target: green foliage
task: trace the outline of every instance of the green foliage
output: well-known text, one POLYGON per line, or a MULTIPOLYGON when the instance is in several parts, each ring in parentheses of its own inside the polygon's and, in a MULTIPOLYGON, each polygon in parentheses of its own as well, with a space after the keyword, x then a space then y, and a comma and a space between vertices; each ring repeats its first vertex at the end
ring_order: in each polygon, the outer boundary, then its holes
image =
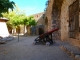
POLYGON ((9 25, 13 27, 13 28, 18 26, 21 25, 28 26, 26 25, 31 26, 35 26, 36 24, 36 22, 33 16, 25 17, 27 16, 23 13, 25 12, 20 11, 17 6, 13 11, 9 11, 8 13, 6 12, 7 13, 2 13, 2 14, 4 17, 9 19, 9 22, 8 20, 7 25, 9 25))
POLYGON ((36 22, 33 16, 29 16, 28 19, 27 25, 31 26, 35 26, 36 24, 36 22))
POLYGON ((24 18, 26 17, 25 14, 19 11, 17 11, 17 8, 12 11, 7 12, 9 13, 5 12, 7 13, 2 13, 3 16, 9 19, 9 22, 8 20, 7 25, 11 25, 13 28, 18 26, 22 24, 24 18))
POLYGON ((26 16, 22 16, 21 19, 21 23, 19 24, 23 25, 27 25, 27 21, 28 21, 26 16))
POLYGON ((0 15, 1 16, 3 15, 1 13, 4 12, 8 12, 8 9, 12 9, 12 11, 15 5, 16 4, 12 1, 6 0, 0 0, 0 15))
POLYGON ((34 26, 36 25, 36 22, 33 16, 26 17, 24 15, 21 21, 22 26, 23 25, 34 26))

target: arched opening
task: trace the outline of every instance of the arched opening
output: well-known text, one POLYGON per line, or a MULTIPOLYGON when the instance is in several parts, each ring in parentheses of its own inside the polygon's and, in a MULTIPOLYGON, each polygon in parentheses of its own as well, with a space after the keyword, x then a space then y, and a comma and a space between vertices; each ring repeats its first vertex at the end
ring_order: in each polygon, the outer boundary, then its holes
POLYGON ((39 31, 39 35, 43 34, 44 33, 44 29, 43 28, 39 28, 38 31, 39 31))
MULTIPOLYGON (((52 11, 52 26, 53 24, 52 28, 54 29, 58 27, 59 28, 61 28, 61 22, 60 18, 61 12, 61 8, 64 0, 54 0, 52 11)), ((61 38, 61 32, 59 31, 55 32, 54 32, 53 36, 55 40, 60 40, 61 38)))
POLYGON ((57 24, 54 26, 60 27, 60 21, 61 9, 63 1, 64 0, 54 0, 54 2, 52 12, 52 20, 53 18, 52 24, 57 24))

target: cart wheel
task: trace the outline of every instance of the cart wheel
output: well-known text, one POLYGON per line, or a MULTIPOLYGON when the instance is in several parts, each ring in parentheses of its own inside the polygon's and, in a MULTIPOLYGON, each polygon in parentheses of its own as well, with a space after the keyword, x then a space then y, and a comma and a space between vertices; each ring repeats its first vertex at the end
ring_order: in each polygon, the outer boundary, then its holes
POLYGON ((47 44, 45 45, 50 46, 50 43, 48 42, 45 43, 47 44))
POLYGON ((33 44, 36 45, 36 41, 34 41, 33 44))

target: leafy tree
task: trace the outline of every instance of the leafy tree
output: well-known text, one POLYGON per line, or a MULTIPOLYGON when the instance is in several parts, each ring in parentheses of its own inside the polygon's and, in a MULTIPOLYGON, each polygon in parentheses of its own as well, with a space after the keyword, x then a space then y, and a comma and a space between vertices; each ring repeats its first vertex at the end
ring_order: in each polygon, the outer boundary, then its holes
POLYGON ((35 26, 36 24, 36 22, 33 16, 29 16, 27 20, 28 20, 27 25, 31 26, 35 26))
MULTIPOLYGON (((25 14, 20 11, 18 11, 20 10, 16 8, 12 11, 9 11, 9 13, 5 12, 7 13, 3 13, 3 16, 9 19, 9 21, 7 23, 8 27, 11 27, 15 30, 16 27, 18 29, 19 26, 23 24, 22 23, 25 17, 26 17, 25 14)), ((18 31, 18 42, 19 40, 19 29, 18 31)))
POLYGON ((30 16, 26 19, 28 20, 27 23, 27 31, 30 36, 30 28, 31 26, 35 26, 37 24, 33 16, 30 16))
POLYGON ((1 13, 4 12, 8 12, 8 9, 12 9, 13 10, 15 3, 13 1, 5 0, 0 0, 0 15, 1 16, 3 15, 1 13))
POLYGON ((36 24, 36 22, 33 16, 25 17, 25 15, 21 22, 22 25, 24 25, 24 32, 25 34, 25 29, 27 26, 27 31, 29 34, 30 28, 30 26, 35 26, 36 24))
POLYGON ((26 17, 23 11, 23 14, 21 11, 20 12, 18 8, 16 8, 12 11, 7 12, 9 13, 5 12, 7 13, 2 13, 3 16, 9 19, 9 21, 7 23, 8 27, 17 28, 20 24, 21 26, 23 19, 26 17), (18 11, 17 12, 17 10, 18 10, 18 11))
POLYGON ((22 25, 24 25, 24 35, 26 31, 26 26, 28 21, 27 18, 28 17, 24 17, 23 19, 22 17, 21 24, 22 25))
POLYGON ((10 13, 5 12, 7 13, 2 13, 4 17, 8 18, 9 20, 7 23, 7 24, 9 27, 16 28, 21 25, 24 25, 24 32, 25 34, 25 29, 26 25, 29 32, 30 25, 31 26, 35 26, 36 24, 34 17, 32 16, 27 17, 24 13, 25 12, 20 11, 17 7, 12 11, 8 12, 10 13))

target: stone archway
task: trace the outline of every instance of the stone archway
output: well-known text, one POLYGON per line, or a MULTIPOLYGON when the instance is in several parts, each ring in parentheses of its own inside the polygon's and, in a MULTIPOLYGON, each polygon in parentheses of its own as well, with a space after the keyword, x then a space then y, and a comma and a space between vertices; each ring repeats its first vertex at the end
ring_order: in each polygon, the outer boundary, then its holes
POLYGON ((60 21, 61 9, 63 1, 64 0, 54 0, 53 8, 52 13, 52 20, 53 18, 52 24, 56 24, 57 27, 60 27, 60 21))
POLYGON ((40 35, 44 33, 44 29, 40 27, 39 28, 38 30, 39 34, 40 35))
MULTIPOLYGON (((64 0, 54 0, 52 11, 52 26, 53 24, 52 28, 54 29, 58 27, 59 28, 61 28, 61 22, 60 18, 61 12, 61 8, 64 0)), ((59 31, 54 33, 53 35, 54 39, 58 39, 57 40, 61 39, 61 34, 60 29, 59 31)))

